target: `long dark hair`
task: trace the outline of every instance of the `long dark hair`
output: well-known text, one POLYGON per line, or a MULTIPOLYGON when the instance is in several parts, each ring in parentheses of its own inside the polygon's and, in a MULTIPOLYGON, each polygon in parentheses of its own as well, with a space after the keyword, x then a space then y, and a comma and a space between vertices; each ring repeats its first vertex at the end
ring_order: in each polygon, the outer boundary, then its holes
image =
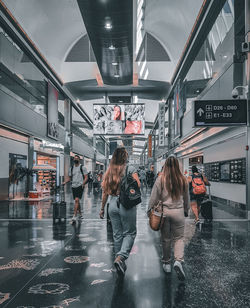
POLYGON ((167 190, 173 200, 175 201, 179 200, 181 196, 186 189, 187 184, 186 179, 182 174, 179 167, 179 163, 176 157, 172 155, 170 155, 166 160, 164 165, 163 172, 161 179, 163 187, 166 187, 167 190))
POLYGON ((102 186, 104 193, 108 194, 109 195, 116 195, 118 192, 121 179, 121 178, 124 174, 127 160, 128 158, 128 154, 125 148, 123 147, 121 148, 117 148, 114 152, 109 166, 105 174, 103 179, 102 186))

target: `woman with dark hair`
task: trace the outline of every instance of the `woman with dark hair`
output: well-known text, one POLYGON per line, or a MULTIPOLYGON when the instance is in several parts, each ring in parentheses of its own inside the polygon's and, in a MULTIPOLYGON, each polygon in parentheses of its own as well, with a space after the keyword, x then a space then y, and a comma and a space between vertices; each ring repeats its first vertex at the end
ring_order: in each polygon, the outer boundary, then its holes
POLYGON ((192 175, 188 177, 189 186, 190 196, 190 202, 192 210, 195 216, 195 224, 198 225, 200 221, 199 219, 199 215, 202 201, 203 201, 204 197, 206 192, 205 185, 209 186, 210 184, 206 177, 200 173, 195 165, 193 165, 192 168, 192 175), (194 191, 193 186, 193 182, 195 183, 196 181, 200 183, 199 185, 203 183, 205 191, 201 194, 195 194, 194 191))
POLYGON ((172 155, 170 155, 165 162, 162 174, 157 178, 152 190, 148 211, 148 215, 152 208, 161 200, 163 204, 163 208, 164 222, 161 231, 161 237, 163 256, 162 260, 163 264, 163 270, 167 273, 171 273, 171 244, 174 243, 174 268, 180 281, 185 279, 185 274, 182 265, 184 261, 184 223, 185 225, 184 214, 187 218, 188 214, 189 203, 188 184, 185 177, 182 174, 179 167, 179 163, 176 157, 172 155))
POLYGON ((122 116, 121 107, 119 105, 115 105, 114 108, 114 120, 122 120, 122 116))
POLYGON ((130 173, 137 182, 140 188, 140 183, 138 175, 134 167, 130 166, 126 167, 128 158, 128 154, 125 148, 117 148, 113 154, 110 164, 104 176, 102 184, 103 193, 102 196, 102 205, 99 216, 102 220, 104 217, 104 209, 107 202, 109 205, 108 211, 112 225, 114 242, 115 258, 114 264, 119 275, 124 275, 127 267, 126 266, 125 261, 128 257, 133 246, 136 235, 136 207, 127 210, 119 201, 120 187, 121 181, 125 174, 126 173, 130 173))

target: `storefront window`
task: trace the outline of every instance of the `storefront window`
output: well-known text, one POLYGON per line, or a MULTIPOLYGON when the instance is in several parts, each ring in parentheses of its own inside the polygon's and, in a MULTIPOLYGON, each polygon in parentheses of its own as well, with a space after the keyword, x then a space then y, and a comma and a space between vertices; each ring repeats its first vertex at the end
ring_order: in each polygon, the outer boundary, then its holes
POLYGON ((47 80, 41 71, 36 66, 23 50, 7 35, 1 27, 0 30, 0 90, 14 97, 18 100, 27 105, 37 112, 46 115, 47 80))
POLYGON ((222 69, 228 61, 232 61, 232 56, 234 53, 234 8, 232 0, 228 0, 225 4, 217 19, 208 35, 200 49, 200 50, 188 73, 184 82, 186 87, 186 98, 194 98, 200 94, 206 86, 209 81, 217 76, 217 75, 222 69))
POLYGON ((105 155, 105 144, 104 140, 97 138, 96 143, 96 147, 99 152, 104 155, 105 155))
POLYGON ((71 127, 72 133, 76 135, 86 142, 91 146, 93 146, 93 138, 88 135, 87 134, 85 131, 86 127, 88 127, 88 125, 81 116, 75 109, 76 108, 72 108, 72 122, 71 127))

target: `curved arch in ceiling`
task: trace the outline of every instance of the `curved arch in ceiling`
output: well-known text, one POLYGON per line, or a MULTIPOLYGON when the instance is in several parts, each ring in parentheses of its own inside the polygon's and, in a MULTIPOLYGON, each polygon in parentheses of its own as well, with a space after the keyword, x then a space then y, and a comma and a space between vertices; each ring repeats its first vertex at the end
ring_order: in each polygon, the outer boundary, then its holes
POLYGON ((204 0, 174 0, 176 1, 168 0, 146 0, 145 19, 145 31, 150 33, 160 42, 161 42, 165 50, 167 50, 170 57, 172 61, 176 62, 178 61, 183 50, 185 44, 191 31, 202 4, 204 0))
POLYGON ((65 1, 59 0, 12 0, 3 0, 4 3, 35 44, 51 65, 60 75, 61 71, 61 66, 69 49, 79 38, 86 34, 86 29, 76 1, 69 0, 65 1))
POLYGON ((65 59, 65 62, 96 62, 96 59, 90 42, 89 38, 87 34, 85 34, 78 39, 69 50, 65 59))

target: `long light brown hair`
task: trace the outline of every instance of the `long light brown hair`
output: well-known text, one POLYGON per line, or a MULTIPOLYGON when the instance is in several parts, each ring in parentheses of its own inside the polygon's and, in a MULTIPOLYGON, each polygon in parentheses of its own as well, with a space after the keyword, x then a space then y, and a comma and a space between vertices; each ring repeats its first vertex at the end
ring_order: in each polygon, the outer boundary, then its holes
POLYGON ((117 148, 114 152, 109 166, 105 174, 104 173, 104 178, 102 184, 103 192, 109 195, 117 195, 118 193, 121 179, 124 174, 127 160, 128 158, 128 154, 125 148, 123 147, 121 148, 117 148))
POLYGON ((179 200, 184 191, 187 189, 187 183, 186 179, 182 174, 179 167, 179 163, 176 157, 172 155, 170 155, 166 160, 164 165, 163 172, 161 178, 162 186, 166 188, 172 199, 175 201, 179 200))

